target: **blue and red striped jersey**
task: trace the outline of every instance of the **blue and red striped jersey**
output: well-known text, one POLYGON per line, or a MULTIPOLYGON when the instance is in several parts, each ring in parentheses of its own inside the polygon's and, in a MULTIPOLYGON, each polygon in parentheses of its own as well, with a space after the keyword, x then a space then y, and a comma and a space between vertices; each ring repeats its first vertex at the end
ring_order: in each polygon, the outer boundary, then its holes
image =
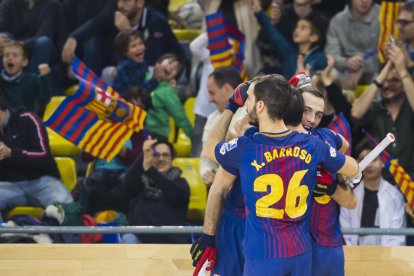
POLYGON ((282 133, 257 133, 250 137, 242 137, 217 144, 215 151, 216 160, 225 168, 231 168, 239 170, 246 207, 246 236, 244 242, 245 258, 282 258, 300 255, 311 249, 309 220, 311 196, 316 183, 316 175, 318 163, 322 165, 331 172, 335 172, 341 168, 345 161, 345 156, 339 153, 321 140, 311 135, 294 132, 289 130, 282 133))
MULTIPOLYGON (((327 195, 321 196, 315 196, 314 194, 311 212, 310 222, 311 236, 319 245, 330 247, 337 246, 341 246, 343 243, 339 220, 339 205, 327 195)), ((321 139, 326 143, 338 150, 342 147, 342 140, 340 136, 331 130, 326 128, 322 128, 315 130, 311 130, 310 133, 321 139)), ((332 174, 333 181, 337 181, 337 174, 332 174)))

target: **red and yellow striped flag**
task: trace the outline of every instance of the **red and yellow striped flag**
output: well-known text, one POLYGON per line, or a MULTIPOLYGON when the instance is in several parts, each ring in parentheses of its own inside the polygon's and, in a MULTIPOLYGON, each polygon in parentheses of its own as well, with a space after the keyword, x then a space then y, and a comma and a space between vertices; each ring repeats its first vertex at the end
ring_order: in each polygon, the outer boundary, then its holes
POLYGON ((109 161, 118 154, 121 149, 134 132, 140 131, 143 127, 143 123, 147 113, 142 109, 122 99, 117 92, 110 87, 106 85, 81 61, 76 57, 72 66, 72 70, 74 74, 80 81, 78 90, 72 95, 67 97, 44 124, 49 127, 57 133, 94 156, 105 159, 109 161))
POLYGON ((401 4, 402 6, 401 0, 382 0, 381 7, 379 15, 380 28, 380 32, 377 47, 379 60, 383 63, 385 62, 385 58, 386 56, 385 51, 385 47, 390 41, 390 35, 395 39, 399 38, 398 37, 398 32, 397 21, 401 8, 401 4))

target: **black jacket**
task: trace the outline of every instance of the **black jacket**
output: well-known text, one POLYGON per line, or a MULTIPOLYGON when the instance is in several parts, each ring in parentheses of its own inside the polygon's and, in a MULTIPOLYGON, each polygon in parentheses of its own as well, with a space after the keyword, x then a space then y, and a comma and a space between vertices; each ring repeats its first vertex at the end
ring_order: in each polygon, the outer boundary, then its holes
MULTIPOLYGON (((154 65, 160 56, 167 53, 173 53, 185 59, 185 53, 171 29, 165 17, 159 12, 151 8, 146 7, 144 10, 138 26, 131 26, 140 32, 144 35, 145 45, 147 50, 145 52, 145 59, 149 66, 154 65)), ((79 42, 83 42, 93 36, 100 34, 104 34, 113 41, 118 31, 114 24, 114 16, 117 9, 116 0, 108 0, 98 14, 82 24, 82 25, 72 32, 70 36, 74 37, 79 42)))
MULTIPOLYGON (((128 170, 125 176, 124 183, 130 197, 129 224, 133 226, 152 226, 175 225, 185 225, 186 221, 188 207, 190 194, 189 186, 186 180, 181 177, 171 180, 167 179, 164 175, 160 173, 152 166, 146 173, 142 168, 143 156, 135 160, 128 170), (145 195, 145 186, 142 179, 142 173, 152 180, 154 187, 162 190, 162 197, 157 199, 150 198, 145 195)), ((171 234, 165 235, 149 235, 139 235, 140 240, 145 243, 190 243, 190 235, 175 235, 171 234)))
POLYGON ((0 131, 0 140, 8 146, 12 150, 11 157, 5 159, 0 162, 0 181, 19 181, 36 179, 45 176, 52 176, 60 178, 56 164, 51 153, 46 129, 36 115, 30 112, 21 111, 10 111, 10 118, 3 132, 0 131))
POLYGON ((57 34, 59 19, 59 11, 60 5, 58 1, 52 0, 37 0, 32 10, 29 10, 27 0, 4 0, 0 6, 0 32, 9 32, 18 40, 27 40, 36 37, 45 36, 53 40, 57 34))

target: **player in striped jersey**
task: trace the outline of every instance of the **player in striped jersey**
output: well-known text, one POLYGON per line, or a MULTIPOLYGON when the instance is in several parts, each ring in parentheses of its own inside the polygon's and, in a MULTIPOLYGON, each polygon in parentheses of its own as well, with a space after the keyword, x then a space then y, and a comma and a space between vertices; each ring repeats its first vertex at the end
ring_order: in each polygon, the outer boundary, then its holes
MULTIPOLYGON (((317 187, 313 195, 313 200, 310 221, 312 241, 312 275, 344 275, 344 267, 343 238, 340 230, 339 215, 339 204, 347 208, 355 208, 356 204, 356 197, 350 188, 345 185, 339 185, 337 193, 333 196, 323 195, 317 193, 319 188, 335 186, 338 180, 337 175, 328 173, 322 167, 318 172, 317 187), (330 256, 329 262, 326 262, 326 256, 330 256)), ((289 80, 290 83, 299 85, 304 99, 305 107, 305 111, 303 115, 302 124, 313 134, 341 152, 345 152, 350 144, 340 135, 335 133, 328 129, 320 129, 314 130, 320 123, 324 109, 324 98, 322 92, 310 86, 310 79, 302 73, 298 73, 289 80)))
MULTIPOLYGON (((235 177, 224 170, 238 169, 242 180, 242 188, 246 201, 246 236, 244 241, 245 265, 245 275, 282 275, 286 274, 295 275, 310 275, 311 249, 309 230, 309 209, 310 200, 309 193, 313 191, 316 180, 316 167, 321 162, 328 170, 341 172, 347 176, 354 176, 357 172, 358 167, 355 160, 344 156, 317 138, 288 130, 281 119, 289 100, 290 87, 282 77, 277 75, 258 77, 250 87, 248 91, 249 97, 247 101, 249 116, 252 122, 258 122, 260 131, 250 138, 244 137, 224 143, 217 143, 233 113, 225 110, 215 132, 211 135, 207 145, 206 155, 213 160, 218 160, 222 165, 216 176, 222 183, 222 189, 231 184, 235 177)), ((206 214, 213 217, 218 215, 214 209, 209 208, 212 204, 209 198, 206 214)), ((204 230, 206 234, 211 234, 207 219, 204 230)))

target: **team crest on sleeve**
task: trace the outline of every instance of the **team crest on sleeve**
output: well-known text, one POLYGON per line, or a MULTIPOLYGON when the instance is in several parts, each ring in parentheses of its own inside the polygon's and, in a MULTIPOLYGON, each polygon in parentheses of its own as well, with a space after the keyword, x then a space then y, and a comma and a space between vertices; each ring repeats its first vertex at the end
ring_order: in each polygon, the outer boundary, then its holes
POLYGON ((336 151, 331 145, 330 147, 330 156, 332 157, 336 157, 336 151))
POLYGON ((223 144, 220 149, 220 154, 224 155, 226 152, 230 151, 235 148, 237 147, 237 142, 238 138, 234 138, 236 139, 233 139, 223 144))

